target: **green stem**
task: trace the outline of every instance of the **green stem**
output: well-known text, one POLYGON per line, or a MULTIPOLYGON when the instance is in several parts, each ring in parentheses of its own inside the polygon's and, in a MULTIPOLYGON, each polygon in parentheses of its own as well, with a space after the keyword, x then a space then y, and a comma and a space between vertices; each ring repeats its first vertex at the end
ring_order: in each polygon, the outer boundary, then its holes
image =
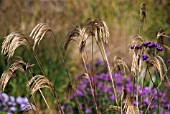
MULTIPOLYGON (((148 67, 147 65, 145 72, 142 82, 142 94, 144 89, 144 84, 147 72, 148 67)), ((142 95, 140 101, 141 103, 143 100, 142 95)), ((141 106, 142 108, 142 103, 141 106)))
MULTIPOLYGON (((155 91, 151 98, 147 108, 145 112, 145 114, 147 114, 148 111, 154 97, 157 92, 158 91, 155 91)), ((157 87, 158 90, 164 78, 168 72, 168 71, 170 67, 169 66, 167 70, 163 76, 163 77, 159 83, 157 87)))
MULTIPOLYGON (((159 114, 160 110, 159 112, 160 108, 159 110, 160 105, 159 100, 159 89, 157 87, 156 91, 157 89, 157 93, 158 101, 157 99, 158 107, 158 112, 157 113, 159 114)), ((158 80, 159 80, 157 73, 158 74, 156 71, 156 80, 158 84, 158 80)))
POLYGON ((57 95, 54 91, 54 87, 52 91, 52 92, 54 96, 56 101, 61 114, 64 114, 64 112, 62 108, 61 107, 61 103, 60 105, 59 98, 58 99, 57 95))
MULTIPOLYGON (((58 44, 58 42, 56 38, 54 33, 52 32, 54 39, 56 43, 57 49, 59 53, 61 59, 65 70, 67 74, 67 76, 69 80, 71 87, 72 88, 74 93, 75 93, 75 90, 73 89, 73 85, 71 79, 71 78, 66 67, 64 59, 58 44)), ((76 94, 75 94, 75 98, 78 109, 81 114, 83 114, 83 112, 80 107, 80 103, 76 94)))

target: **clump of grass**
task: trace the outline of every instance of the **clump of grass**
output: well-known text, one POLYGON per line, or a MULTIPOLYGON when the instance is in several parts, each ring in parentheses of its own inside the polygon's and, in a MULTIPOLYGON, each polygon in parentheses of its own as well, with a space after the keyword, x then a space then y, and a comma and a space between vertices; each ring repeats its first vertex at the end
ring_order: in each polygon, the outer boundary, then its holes
MULTIPOLYGON (((131 68, 131 72, 123 59, 117 56, 116 55, 111 66, 106 53, 105 44, 109 43, 109 37, 110 35, 109 30, 105 22, 101 19, 93 19, 89 18, 80 26, 75 26, 68 34, 64 46, 65 52, 69 46, 71 41, 75 41, 79 45, 79 49, 78 49, 82 59, 85 71, 85 72, 73 81, 72 80, 66 67, 64 58, 58 45, 58 42, 52 29, 49 25, 45 23, 41 23, 36 26, 32 31, 30 35, 31 39, 29 39, 24 35, 18 32, 14 32, 8 35, 5 39, 2 44, 2 54, 9 58, 8 60, 14 56, 16 49, 22 45, 24 45, 28 47, 35 59, 40 70, 43 75, 39 74, 34 76, 31 70, 32 65, 29 64, 20 59, 16 61, 6 70, 5 70, 1 76, 0 83, 1 81, 0 88, 3 92, 11 77, 12 78, 16 75, 15 71, 19 70, 26 76, 26 72, 28 72, 30 76, 24 77, 27 81, 27 86, 30 90, 30 94, 33 98, 33 103, 29 105, 32 107, 25 110, 32 110, 36 113, 38 113, 35 101, 35 92, 39 91, 45 102, 50 112, 51 109, 41 89, 48 88, 52 94, 55 99, 56 107, 58 113, 64 114, 64 111, 57 95, 54 88, 45 71, 35 51, 36 50, 36 46, 40 44, 44 37, 47 32, 51 32, 52 36, 55 40, 57 49, 63 65, 67 74, 69 82, 67 87, 69 94, 68 93, 69 98, 72 94, 75 96, 75 100, 79 113, 83 113, 78 95, 76 93, 78 89, 78 85, 85 79, 88 81, 95 109, 95 113, 99 114, 103 112, 107 113, 107 111, 115 111, 122 114, 139 114, 142 109, 147 113, 150 107, 152 101, 156 93, 157 95, 157 106, 158 114, 160 111, 159 88, 163 81, 166 76, 169 83, 167 75, 168 70, 163 59, 159 55, 165 48, 169 49, 169 46, 164 45, 163 38, 170 38, 163 32, 158 32, 157 37, 157 42, 149 42, 145 41, 141 35, 136 35, 132 38, 131 42, 130 47, 133 53, 133 58, 131 68), (112 89, 111 95, 112 105, 108 106, 104 112, 103 110, 98 102, 98 97, 96 85, 96 79, 94 69, 94 49, 96 43, 100 51, 102 57, 104 61, 110 81, 108 81, 110 89, 112 89), (146 110, 144 110, 145 106, 142 103, 139 107, 139 101, 141 102, 143 101, 143 97, 139 95, 140 81, 142 84, 142 94, 144 91, 144 83, 147 76, 156 90, 153 95, 150 95, 151 99, 148 105, 146 110), (129 93, 125 90, 126 84, 122 84, 122 88, 118 92, 119 84, 115 84, 117 80, 113 75, 113 71, 116 72, 116 67, 122 74, 122 68, 126 78, 129 75, 133 75, 134 82, 133 85, 133 89, 129 93), (89 39, 91 42, 91 54, 92 64, 90 70, 86 65, 91 63, 85 58, 86 53, 86 44, 89 39), (142 70, 146 69, 143 74, 142 70), (151 74, 151 69, 152 71, 153 74, 151 74), (141 97, 140 101, 139 97, 141 97), (136 102, 136 106, 134 105, 136 102), (155 78, 155 80, 152 79, 155 78)), ((146 27, 146 4, 142 3, 140 7, 140 13, 142 24, 146 27)), ((91 112, 88 109, 87 113, 91 112)))

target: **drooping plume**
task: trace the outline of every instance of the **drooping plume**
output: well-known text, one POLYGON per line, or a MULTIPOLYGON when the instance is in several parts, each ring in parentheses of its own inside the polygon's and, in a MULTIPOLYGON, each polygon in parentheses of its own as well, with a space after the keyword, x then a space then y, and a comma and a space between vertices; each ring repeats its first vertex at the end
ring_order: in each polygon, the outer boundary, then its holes
POLYGON ((66 40, 64 45, 64 49, 67 50, 68 46, 72 40, 73 41, 74 41, 78 43, 78 45, 81 39, 82 39, 81 34, 82 36, 82 30, 80 26, 75 26, 67 35, 66 40))
POLYGON ((15 71, 17 71, 17 70, 23 73, 25 73, 25 71, 23 67, 23 65, 27 65, 26 64, 24 61, 20 60, 16 61, 12 64, 11 65, 8 69, 3 72, 1 76, 1 80, 0 89, 2 89, 3 92, 5 88, 10 79, 15 76, 15 71))
POLYGON ((37 75, 33 77, 27 82, 27 87, 29 87, 31 91, 31 95, 32 95, 38 90, 42 88, 49 88, 52 92, 52 84, 45 76, 41 75, 37 75))
POLYGON ((45 23, 40 23, 36 26, 35 26, 30 35, 30 38, 31 36, 34 41, 33 49, 34 51, 37 44, 38 46, 40 42, 43 38, 47 31, 52 31, 51 27, 45 23))
POLYGON ((15 51, 19 46, 24 45, 29 47, 29 42, 27 38, 22 34, 18 32, 14 32, 5 37, 5 39, 2 44, 2 51, 1 49, 2 54, 9 56, 7 57, 9 58, 13 56, 15 51))

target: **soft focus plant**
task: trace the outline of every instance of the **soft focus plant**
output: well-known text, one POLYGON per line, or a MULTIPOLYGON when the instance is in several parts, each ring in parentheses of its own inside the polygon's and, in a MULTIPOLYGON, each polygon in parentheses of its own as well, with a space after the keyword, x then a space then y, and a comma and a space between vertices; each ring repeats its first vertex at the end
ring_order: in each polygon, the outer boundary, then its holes
MULTIPOLYGON (((157 108, 157 102, 159 99, 160 107, 160 113, 170 113, 170 105, 168 99, 168 95, 166 95, 166 93, 160 91, 156 94, 153 93, 156 92, 156 88, 154 87, 143 86, 141 85, 136 86, 136 83, 134 86, 133 78, 132 78, 128 76, 126 77, 121 75, 120 72, 118 72, 112 75, 112 76, 116 83, 116 91, 118 94, 118 98, 120 98, 122 96, 123 92, 126 92, 126 94, 130 94, 131 101, 136 95, 136 88, 137 86, 139 91, 138 95, 140 99, 138 102, 139 106, 139 109, 141 114, 145 113, 146 110, 151 100, 152 100, 151 106, 149 108, 149 113, 154 113, 157 108), (153 101, 151 98, 153 95, 153 101)), ((108 113, 112 111, 119 111, 115 109, 112 109, 110 108, 116 104, 112 104, 115 100, 112 89, 110 85, 109 75, 105 73, 100 73, 102 74, 98 74, 94 75, 95 82, 96 88, 96 93, 97 101, 99 105, 99 108, 102 113, 108 113)), ((86 79, 81 80, 77 86, 77 91, 74 93, 76 93, 81 104, 81 109, 87 114, 91 114, 95 112, 95 108, 93 104, 91 102, 92 97, 90 89, 90 87, 88 79, 84 78, 86 79)), ((67 110, 70 105, 66 104, 64 105, 64 109, 67 113, 71 113, 73 111, 71 110, 67 110)), ((103 64, 103 62, 101 61, 97 61, 96 64, 97 67, 101 67, 103 64)), ((75 97, 73 93, 71 96, 71 99, 75 99, 75 97)), ((136 101, 134 101, 133 105, 136 106, 136 101)), ((82 75, 79 75, 75 77, 78 78, 82 75)), ((125 112, 123 111, 123 113, 127 113, 125 112)), ((125 102, 122 103, 125 104, 125 102)), ((73 106, 72 109, 74 108, 73 106)))
POLYGON ((2 110, 10 113, 13 112, 20 111, 20 108, 28 106, 28 110, 32 110, 36 113, 39 113, 36 101, 37 92, 39 92, 45 103, 50 113, 52 113, 52 108, 47 101, 47 99, 41 89, 47 88, 52 95, 55 106, 55 112, 60 114, 69 113, 97 113, 97 114, 114 112, 123 114, 156 113, 170 113, 169 110, 170 106, 165 93, 161 91, 160 86, 162 85, 165 78, 170 85, 167 75, 169 69, 162 58, 159 54, 165 49, 169 50, 169 47, 164 44, 164 38, 168 38, 170 37, 163 32, 158 32, 157 38, 157 42, 145 41, 140 33, 142 29, 145 29, 146 25, 146 4, 142 2, 140 9, 140 16, 141 24, 139 28, 139 33, 133 37, 130 43, 130 47, 132 54, 132 62, 131 67, 127 65, 123 58, 116 56, 113 61, 109 61, 106 52, 104 44, 108 43, 108 39, 110 34, 106 23, 101 19, 88 19, 82 24, 73 28, 68 34, 64 46, 65 51, 72 40, 79 44, 79 53, 80 53, 85 71, 80 75, 73 77, 70 76, 65 63, 65 59, 59 47, 58 42, 53 31, 49 25, 45 23, 38 24, 32 31, 30 35, 30 38, 18 32, 13 32, 6 37, 2 44, 2 54, 7 57, 9 61, 13 58, 16 62, 8 64, 11 65, 2 73, 0 81, 0 89, 2 110), (47 32, 52 33, 52 37, 56 42, 56 48, 59 53, 60 59, 67 75, 67 95, 71 101, 76 101, 69 104, 65 102, 61 102, 58 97, 52 82, 47 78, 49 78, 35 50, 42 40, 47 32), (15 98, 11 98, 10 102, 18 103, 18 105, 11 106, 8 102, 8 96, 4 92, 4 91, 11 78, 17 77, 17 71, 24 73, 22 78, 26 80, 26 87, 30 90, 25 95, 29 94, 29 101, 25 98, 17 97, 16 102, 15 102, 15 98), (16 49, 24 45, 30 51, 35 59, 36 63, 42 74, 38 74, 31 68, 35 65, 24 62, 20 57, 18 61, 14 58, 16 49), (96 45, 99 50, 104 61, 98 61, 95 65, 94 60, 94 49, 96 45), (86 51, 88 41, 90 41, 91 55, 89 58, 86 51), (104 70, 98 69, 101 65, 104 70))
POLYGON ((32 108, 36 109, 34 108, 36 107, 29 103, 29 100, 25 97, 18 96, 16 99, 14 96, 9 96, 5 93, 1 93, 0 96, 0 111, 3 112, 7 112, 8 114, 17 113, 28 112, 26 111, 32 110, 32 108))

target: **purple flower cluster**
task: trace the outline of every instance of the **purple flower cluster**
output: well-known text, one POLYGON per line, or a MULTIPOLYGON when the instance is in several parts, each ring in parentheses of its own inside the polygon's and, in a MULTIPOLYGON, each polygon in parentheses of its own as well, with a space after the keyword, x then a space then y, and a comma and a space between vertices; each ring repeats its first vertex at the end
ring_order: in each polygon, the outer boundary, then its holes
POLYGON ((163 47, 159 45, 155 42, 150 42, 152 41, 148 42, 143 42, 143 44, 133 45, 132 44, 131 49, 142 49, 142 47, 148 48, 146 47, 151 48, 156 48, 158 52, 159 51, 163 51, 165 49, 163 47))
POLYGON ((167 62, 170 64, 170 58, 167 62))
MULTIPOLYGON (((93 76, 94 82, 95 84, 97 101, 99 105, 100 110, 104 111, 106 108, 107 105, 108 107, 111 103, 113 105, 115 101, 115 97, 113 93, 112 89, 110 85, 111 84, 110 82, 109 75, 103 73, 98 75, 93 76)), ((89 83, 87 79, 84 79, 77 85, 78 89, 77 88, 76 94, 82 105, 82 110, 87 114, 92 114, 95 109, 94 104, 92 99, 92 95, 90 90, 89 83)), ((131 78, 122 76, 120 73, 117 73, 113 75, 112 76, 116 83, 116 91, 118 95, 119 99, 121 97, 123 89, 125 89, 129 94, 130 92, 135 101, 136 91, 136 86, 135 84, 133 88, 133 82, 131 78), (134 90, 134 94, 132 94, 133 92, 134 90)), ((146 86, 145 85, 142 89, 142 86, 138 86, 139 98, 142 98, 142 101, 139 102, 139 106, 142 111, 146 110, 147 107, 150 101, 151 96, 156 92, 156 89, 152 89, 146 86)), ((159 98, 160 106, 160 107, 169 112, 170 113, 170 106, 166 99, 168 99, 167 98, 166 94, 160 91, 159 90, 158 94, 159 95, 155 94, 150 107, 150 112, 154 112, 157 106, 157 102, 159 98)), ((73 97, 70 99, 74 99, 74 95, 73 97)), ((134 101, 134 105, 136 105, 136 101, 135 103, 134 101)))
POLYGON ((143 53, 142 58, 143 61, 148 59, 149 55, 145 54, 144 55, 143 53))
POLYGON ((9 96, 5 93, 1 93, 0 96, 0 112, 5 111, 3 112, 8 112, 10 114, 12 112, 24 111, 23 110, 23 109, 28 103, 29 105, 29 102, 27 98, 25 97, 18 96, 16 99, 14 96, 9 96))

